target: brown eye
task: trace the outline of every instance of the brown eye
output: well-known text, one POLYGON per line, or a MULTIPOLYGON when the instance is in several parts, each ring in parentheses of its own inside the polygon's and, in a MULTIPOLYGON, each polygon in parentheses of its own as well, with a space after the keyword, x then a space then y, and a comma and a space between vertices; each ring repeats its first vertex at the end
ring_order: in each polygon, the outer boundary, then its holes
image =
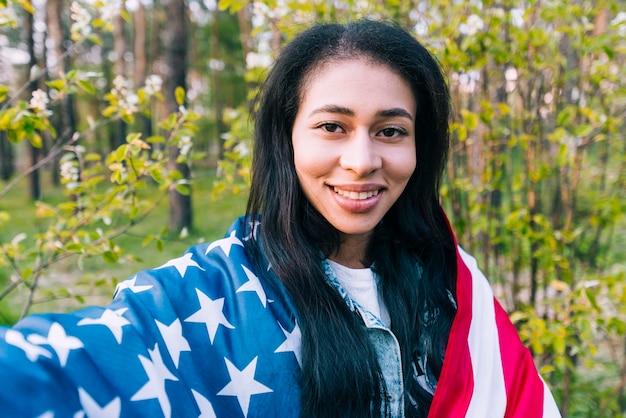
POLYGON ((340 130, 340 126, 338 124, 330 123, 326 123, 322 125, 322 128, 326 130, 328 132, 334 133, 339 131, 340 130))
POLYGON ((381 134, 386 137, 391 137, 395 136, 398 132, 398 130, 394 128, 386 128, 381 131, 381 134))
POLYGON ((385 128, 378 132, 377 136, 378 135, 385 138, 396 138, 408 135, 408 133, 405 129, 398 127, 387 127, 389 128, 385 128))
POLYGON ((343 128, 339 124, 330 122, 324 122, 326 123, 322 123, 317 126, 318 129, 322 129, 324 132, 331 133, 340 133, 344 132, 343 128))

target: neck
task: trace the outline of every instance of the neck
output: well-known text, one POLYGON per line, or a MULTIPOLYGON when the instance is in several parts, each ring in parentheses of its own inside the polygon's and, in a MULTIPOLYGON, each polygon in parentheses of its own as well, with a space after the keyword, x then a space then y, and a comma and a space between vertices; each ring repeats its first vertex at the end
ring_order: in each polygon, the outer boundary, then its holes
POLYGON ((341 243, 337 251, 333 254, 329 256, 330 259, 340 264, 350 268, 362 268, 369 267, 371 263, 367 255, 367 251, 369 242, 369 236, 342 235, 341 243))

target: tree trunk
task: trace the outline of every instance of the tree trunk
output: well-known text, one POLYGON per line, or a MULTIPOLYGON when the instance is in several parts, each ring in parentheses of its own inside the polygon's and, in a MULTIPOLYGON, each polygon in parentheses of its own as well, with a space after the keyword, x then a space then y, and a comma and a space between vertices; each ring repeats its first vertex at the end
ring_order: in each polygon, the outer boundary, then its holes
MULTIPOLYGON (((34 16, 24 9, 23 29, 23 38, 27 43, 27 47, 30 58, 26 71, 28 87, 25 91, 26 95, 25 99, 29 101, 33 93, 37 88, 36 80, 31 80, 30 75, 32 71, 36 66, 35 46, 33 37, 34 29, 34 16)), ((29 177, 29 194, 32 200, 37 200, 41 198, 41 186, 40 173, 39 169, 34 169, 29 177)), ((35 166, 39 159, 39 149, 32 145, 32 143, 28 143, 29 166, 35 166)))
MULTIPOLYGON (((114 77, 121 77, 126 81, 126 68, 124 58, 126 51, 125 26, 125 21, 121 14, 117 14, 113 19, 114 52, 115 60, 113 66, 114 77)), ((115 149, 126 142, 126 123, 121 120, 116 121, 115 133, 111 138, 111 150, 115 149)), ((120 9, 124 9, 125 5, 123 1, 120 9)))
MULTIPOLYGON (((211 69, 211 75, 213 95, 213 102, 216 118, 216 139, 219 145, 219 153, 218 157, 221 161, 224 156, 224 142, 222 139, 222 133, 226 130, 223 118, 224 110, 222 89, 221 88, 221 70, 214 65, 211 69)), ((215 8, 213 12, 213 21, 211 31, 211 54, 213 60, 221 60, 219 25, 219 9, 215 8)))
POLYGON ((14 172, 14 168, 13 153, 12 144, 7 140, 5 131, 0 131, 0 179, 6 181, 10 179, 14 172))
MULTIPOLYGON (((54 78, 59 77, 61 73, 67 73, 70 69, 70 57, 65 57, 66 52, 65 43, 69 38, 69 34, 62 23, 62 15, 65 6, 63 0, 48 0, 45 5, 46 9, 46 23, 48 34, 48 38, 51 42, 51 46, 45 51, 46 55, 46 63, 49 57, 53 63, 48 74, 49 77, 54 78)), ((76 132, 76 115, 73 98, 73 95, 65 95, 60 101, 54 122, 58 138, 48 138, 52 143, 53 146, 55 142, 61 141, 65 142, 71 139, 74 132, 76 132)), ((58 185, 60 181, 58 168, 60 156, 54 159, 51 169, 53 183, 58 185)))
MULTIPOLYGON (((140 1, 137 8, 133 16, 134 18, 134 84, 137 89, 144 86, 147 75, 148 61, 146 52, 147 48, 146 40, 147 38, 145 8, 140 1)), ((152 135, 152 122, 150 117, 140 113, 138 117, 140 121, 142 134, 145 139, 152 135)))
MULTIPOLYGON (((179 106, 176 100, 175 91, 177 87, 186 88, 187 57, 186 8, 184 0, 167 0, 166 5, 166 13, 168 17, 168 27, 163 33, 165 56, 164 93, 168 113, 178 112, 179 106)), ((170 208, 169 221, 169 231, 175 233, 180 232, 183 228, 192 229, 192 219, 191 194, 184 195, 173 189, 169 195, 170 208)), ((180 152, 176 146, 171 146, 168 169, 179 171, 186 180, 190 178, 190 170, 187 164, 176 162, 180 152)))

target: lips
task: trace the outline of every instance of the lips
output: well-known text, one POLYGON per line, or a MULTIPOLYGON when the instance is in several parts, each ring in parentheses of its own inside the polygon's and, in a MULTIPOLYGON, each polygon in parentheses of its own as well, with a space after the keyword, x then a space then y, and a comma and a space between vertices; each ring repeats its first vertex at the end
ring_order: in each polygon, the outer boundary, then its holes
POLYGON ((378 195, 379 191, 378 189, 374 190, 364 191, 344 190, 337 187, 333 187, 334 192, 339 195, 346 198, 353 200, 365 200, 377 195, 378 195))

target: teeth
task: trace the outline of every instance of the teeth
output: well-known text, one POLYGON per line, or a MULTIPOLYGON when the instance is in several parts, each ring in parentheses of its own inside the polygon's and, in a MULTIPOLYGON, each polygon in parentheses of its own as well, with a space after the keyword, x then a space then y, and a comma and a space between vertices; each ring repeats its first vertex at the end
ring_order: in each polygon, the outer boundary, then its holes
POLYGON ((363 192, 349 191, 345 191, 334 187, 334 191, 338 194, 344 197, 354 200, 364 200, 372 197, 378 195, 378 190, 363 192))

